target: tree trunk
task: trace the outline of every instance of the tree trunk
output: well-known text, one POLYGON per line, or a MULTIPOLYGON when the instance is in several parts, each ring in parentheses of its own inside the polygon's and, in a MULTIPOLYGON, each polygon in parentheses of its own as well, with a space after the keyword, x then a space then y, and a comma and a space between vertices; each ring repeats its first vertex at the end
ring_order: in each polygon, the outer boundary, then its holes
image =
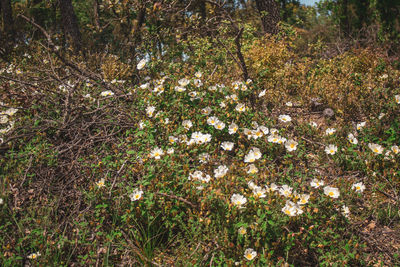
POLYGON ((279 7, 278 3, 274 0, 255 0, 258 11, 260 13, 263 30, 264 33, 274 34, 278 33, 278 25, 277 25, 280 20, 280 14, 279 7))
POLYGON ((75 51, 80 51, 82 47, 81 45, 82 41, 77 18, 73 8, 71 0, 59 0, 59 4, 61 15, 61 19, 62 25, 64 32, 65 35, 69 35, 71 39, 75 51))
POLYGON ((96 31, 97 29, 99 32, 100 28, 99 11, 99 5, 98 0, 93 0, 93 1, 94 23, 96 27, 96 31))
POLYGON ((7 34, 9 34, 13 32, 13 21, 12 12, 11 1, 9 0, 0 0, 1 12, 2 17, 3 21, 3 31, 7 34))

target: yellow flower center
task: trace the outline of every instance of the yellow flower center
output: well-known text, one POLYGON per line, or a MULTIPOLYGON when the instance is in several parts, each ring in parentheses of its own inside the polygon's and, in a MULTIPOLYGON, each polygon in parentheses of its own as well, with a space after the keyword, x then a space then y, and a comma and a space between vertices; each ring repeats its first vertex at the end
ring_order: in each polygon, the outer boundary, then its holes
POLYGON ((296 146, 294 144, 290 144, 290 148, 294 148, 296 146))
POLYGON ((250 260, 253 258, 252 254, 248 253, 247 255, 246 253, 246 257, 249 261, 250 260))
POLYGON ((330 191, 332 192, 329 192, 329 196, 332 196, 330 197, 334 196, 334 192, 330 191))
POLYGON ((287 215, 291 215, 291 211, 288 209, 286 209, 285 212, 287 215))
POLYGON ((138 195, 137 193, 135 196, 135 199, 139 199, 140 197, 139 193, 138 195))
POLYGON ((241 205, 241 203, 242 202, 238 201, 237 200, 236 205, 241 205))

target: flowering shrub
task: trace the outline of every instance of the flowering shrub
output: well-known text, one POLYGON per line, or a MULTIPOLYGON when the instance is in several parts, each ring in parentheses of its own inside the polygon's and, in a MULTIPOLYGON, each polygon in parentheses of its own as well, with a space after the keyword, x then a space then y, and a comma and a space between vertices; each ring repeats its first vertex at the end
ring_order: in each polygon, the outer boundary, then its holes
MULTIPOLYGON (((142 60, 135 66, 128 66, 114 58, 102 68, 105 80, 82 80, 81 76, 68 69, 68 79, 45 79, 35 86, 36 78, 31 80, 32 69, 24 57, 15 59, 14 65, 2 66, 1 73, 9 78, 3 84, 4 101, 0 115, 1 168, 1 242, 4 252, 0 257, 9 266, 17 265, 26 259, 39 261, 44 265, 94 265, 100 261, 105 264, 142 265, 252 265, 262 266, 288 264, 296 266, 313 265, 363 265, 374 244, 369 243, 362 228, 366 218, 373 218, 374 222, 390 227, 392 222, 399 222, 398 206, 389 202, 389 213, 376 210, 376 203, 396 199, 396 178, 399 174, 399 155, 400 125, 395 119, 399 113, 398 89, 399 73, 389 66, 383 66, 378 55, 366 50, 357 54, 347 53, 330 60, 299 59, 290 49, 291 43, 285 39, 274 41, 268 37, 246 43, 245 53, 252 80, 241 81, 227 70, 218 70, 217 74, 205 67, 215 63, 171 64, 166 67, 156 60, 142 60), (308 102, 313 97, 318 97, 338 113, 336 121, 310 112, 308 102), (135 67, 139 74, 139 85, 123 80, 135 67), (12 81, 25 78, 25 89, 12 81), (366 99, 369 93, 375 100, 366 99)), ((60 69, 58 74, 65 75, 66 70, 60 69)), ((386 260, 392 263, 397 259, 392 257, 386 260)))

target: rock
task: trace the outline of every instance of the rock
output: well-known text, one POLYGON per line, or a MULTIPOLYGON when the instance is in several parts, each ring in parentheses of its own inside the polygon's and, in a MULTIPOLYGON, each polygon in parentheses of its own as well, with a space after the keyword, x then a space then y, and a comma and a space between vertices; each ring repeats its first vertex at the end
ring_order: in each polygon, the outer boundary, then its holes
POLYGON ((334 111, 330 108, 325 108, 323 112, 323 114, 326 118, 330 118, 333 119, 335 115, 334 111))

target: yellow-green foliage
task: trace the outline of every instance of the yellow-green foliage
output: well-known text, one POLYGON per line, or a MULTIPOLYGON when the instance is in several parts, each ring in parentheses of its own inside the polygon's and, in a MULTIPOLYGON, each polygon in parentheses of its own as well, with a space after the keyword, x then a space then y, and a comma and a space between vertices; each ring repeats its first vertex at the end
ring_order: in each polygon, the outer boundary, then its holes
POLYGON ((129 77, 131 75, 132 71, 132 66, 124 63, 117 57, 113 55, 107 55, 103 60, 101 67, 104 77, 106 80, 111 81, 114 79, 125 79, 129 77))
POLYGON ((269 37, 265 38, 255 41, 246 54, 246 60, 249 67, 250 76, 256 78, 266 90, 267 101, 272 103, 281 102, 291 96, 301 93, 305 85, 306 79, 306 73, 310 62, 306 59, 299 59, 290 47, 292 43, 283 39, 276 41, 269 37))
POLYGON ((318 59, 302 58, 294 52, 291 41, 283 40, 276 40, 269 37, 255 41, 246 53, 246 61, 249 67, 250 76, 255 78, 266 90, 266 101, 270 103, 278 103, 296 97, 301 97, 304 103, 310 103, 311 98, 320 98, 323 103, 350 119, 354 119, 356 115, 378 115, 382 110, 383 105, 388 102, 388 97, 396 92, 399 82, 399 72, 391 67, 388 63, 383 60, 384 56, 378 51, 373 51, 366 49, 347 52, 330 59, 318 59))
POLYGON ((340 113, 351 116, 356 114, 373 115, 378 115, 382 110, 382 106, 389 101, 388 97, 392 94, 398 85, 399 76, 399 72, 388 65, 382 60, 383 56, 378 52, 374 52, 367 49, 344 53, 332 59, 321 60, 310 72, 308 82, 304 96, 319 96, 340 113))

